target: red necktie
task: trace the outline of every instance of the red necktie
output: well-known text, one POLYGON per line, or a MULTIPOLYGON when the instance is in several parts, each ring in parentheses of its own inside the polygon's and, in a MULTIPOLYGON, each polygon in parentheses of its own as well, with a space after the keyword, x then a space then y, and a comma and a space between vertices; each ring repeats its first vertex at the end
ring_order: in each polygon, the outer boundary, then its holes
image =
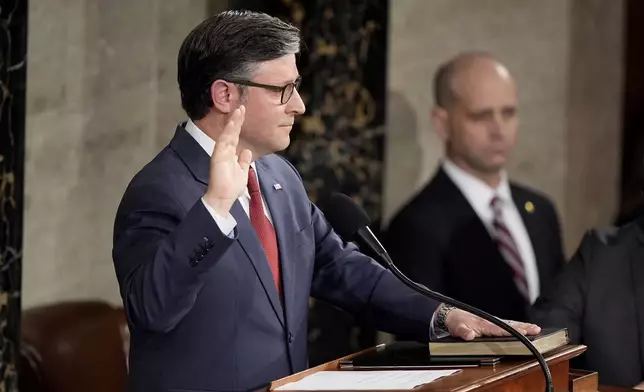
POLYGON ((259 185, 255 171, 252 166, 249 168, 248 183, 248 188, 250 196, 250 203, 249 212, 251 223, 255 230, 263 247, 268 260, 269 264, 278 292, 281 298, 281 292, 279 258, 277 241, 275 231, 273 226, 265 214, 261 195, 259 185))

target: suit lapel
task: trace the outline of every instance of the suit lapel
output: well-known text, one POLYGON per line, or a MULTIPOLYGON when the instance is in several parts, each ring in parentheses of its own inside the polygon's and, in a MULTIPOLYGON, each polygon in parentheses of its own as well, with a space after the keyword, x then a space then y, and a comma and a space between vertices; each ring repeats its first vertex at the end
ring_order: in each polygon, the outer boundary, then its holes
POLYGON ((289 228, 292 224, 293 220, 289 213, 290 209, 289 196, 283 187, 286 184, 278 178, 270 169, 264 159, 258 159, 256 165, 261 191, 266 201, 266 203, 270 211, 277 238, 279 254, 279 259, 286 317, 287 322, 294 319, 291 313, 293 309, 292 305, 294 298, 294 265, 292 261, 289 257, 291 250, 292 241, 289 241, 289 228))
POLYGON ((180 123, 177 127, 175 134, 170 143, 170 147, 174 150, 191 172, 196 179, 200 182, 207 185, 209 180, 210 161, 210 157, 198 143, 185 129, 185 123, 180 123))
MULTIPOLYGON (((238 242, 250 260, 278 318, 283 327, 285 326, 284 313, 265 252, 248 216, 239 202, 235 201, 231 213, 237 222, 238 242)), ((169 145, 178 155, 199 182, 207 185, 209 180, 210 157, 197 142, 185 129, 185 123, 180 123, 175 134, 169 145)), ((262 193, 266 196, 266 190, 262 188, 262 193)), ((280 235, 278 231, 278 245, 280 242, 280 235)), ((280 258, 282 252, 280 248, 280 258)), ((260 175, 260 184, 262 179, 260 175)))
POLYGON ((238 241, 250 260, 255 270, 277 316, 283 327, 285 325, 284 321, 283 310, 266 255, 254 228, 253 227, 248 216, 239 202, 235 201, 231 212, 237 223, 238 237, 238 241))
MULTIPOLYGON (((441 193, 440 200, 444 202, 448 214, 452 219, 452 230, 459 233, 459 240, 466 239, 466 241, 480 240, 479 244, 484 246, 475 250, 475 257, 460 257, 452 260, 462 265, 457 269, 476 270, 486 274, 480 277, 482 280, 487 279, 494 281, 500 279, 499 268, 507 274, 508 279, 511 279, 511 269, 504 260, 494 240, 485 225, 463 193, 458 187, 441 168, 436 175, 437 186, 441 193), (482 267, 481 260, 487 261, 482 267)), ((515 295, 519 295, 518 290, 515 295)))
MULTIPOLYGON (((637 224, 638 225, 637 236, 637 243, 631 249, 630 257, 632 286, 634 290, 634 300, 636 305, 638 332, 640 358, 644 358, 644 281, 644 261, 641 257, 644 251, 644 220, 640 220, 637 224)), ((641 362, 642 372, 644 372, 644 361, 641 362)))
POLYGON ((512 292, 507 294, 517 297, 521 296, 512 280, 512 271, 499 251, 497 245, 485 225, 460 189, 441 168, 436 175, 436 180, 441 191, 441 200, 444 200, 448 214, 452 219, 452 230, 458 234, 458 241, 465 239, 470 242, 475 241, 479 246, 476 250, 466 251, 456 258, 449 261, 461 264, 454 270, 463 270, 476 271, 481 281, 500 282, 498 281, 510 282, 507 287, 511 287, 512 292))
POLYGON ((544 241, 540 228, 543 228, 539 221, 541 211, 537 210, 531 200, 528 200, 523 193, 515 187, 511 187, 512 197, 521 217, 527 232, 534 252, 537 269, 540 278, 539 280, 540 292, 544 289, 544 279, 550 275, 546 264, 547 256, 547 245, 544 241))
POLYGON ((471 229, 467 231, 475 236, 489 239, 491 247, 496 255, 501 256, 493 239, 485 225, 460 189, 458 187, 441 168, 436 175, 436 179, 438 187, 442 194, 440 198, 444 203, 449 212, 449 216, 454 217, 454 222, 466 222, 471 229))

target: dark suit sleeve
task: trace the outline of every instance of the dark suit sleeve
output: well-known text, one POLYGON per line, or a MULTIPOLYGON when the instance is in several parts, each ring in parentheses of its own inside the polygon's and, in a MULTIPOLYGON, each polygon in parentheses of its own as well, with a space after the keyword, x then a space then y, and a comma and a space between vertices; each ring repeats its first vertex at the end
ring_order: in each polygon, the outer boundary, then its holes
POLYGON ((572 342, 577 344, 582 343, 581 328, 585 307, 587 284, 585 276, 585 267, 592 256, 593 234, 587 233, 584 237, 578 249, 572 259, 564 266, 552 285, 535 303, 531 311, 531 320, 542 327, 568 328, 572 342))
POLYGON ((428 341, 430 321, 438 303, 415 292, 397 280, 393 274, 362 253, 351 243, 345 244, 330 227, 320 211, 312 204, 311 211, 316 247, 314 274, 312 285, 312 295, 355 314, 378 329, 423 342, 428 341))
POLYGON ((168 332, 190 311, 202 286, 201 275, 219 260, 234 240, 223 235, 202 202, 198 200, 190 210, 186 211, 173 197, 172 190, 157 183, 128 189, 120 206, 115 223, 113 258, 125 309, 131 327, 158 332, 168 332))

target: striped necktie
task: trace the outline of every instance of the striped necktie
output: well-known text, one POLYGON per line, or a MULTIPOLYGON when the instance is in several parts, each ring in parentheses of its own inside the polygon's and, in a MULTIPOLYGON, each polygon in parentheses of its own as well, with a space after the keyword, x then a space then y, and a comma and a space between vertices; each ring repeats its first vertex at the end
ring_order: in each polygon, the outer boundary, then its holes
POLYGON ((512 270, 514 282, 520 294, 523 296, 527 303, 530 303, 530 297, 526 275, 524 264, 517 246, 510 232, 503 219, 503 201, 498 196, 494 196, 490 203, 493 213, 493 223, 495 239, 500 253, 512 270))

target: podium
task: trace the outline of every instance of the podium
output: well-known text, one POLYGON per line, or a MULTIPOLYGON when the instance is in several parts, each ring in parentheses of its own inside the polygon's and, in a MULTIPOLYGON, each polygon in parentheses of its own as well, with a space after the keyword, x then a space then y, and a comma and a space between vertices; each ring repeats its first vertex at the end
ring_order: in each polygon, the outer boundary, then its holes
MULTIPOLYGON (((453 392, 478 391, 534 391, 541 392, 545 390, 545 380, 541 368, 535 359, 522 357, 518 358, 505 357, 500 364, 493 366, 484 366, 472 368, 464 368, 459 372, 414 389, 412 391, 449 391, 453 392)), ((627 388, 603 387, 598 385, 598 376, 596 372, 588 372, 571 369, 569 363, 571 359, 581 354, 586 350, 586 346, 580 345, 566 345, 544 355, 551 372, 555 391, 588 392, 610 392, 633 391, 627 388)), ((339 370, 339 362, 376 348, 371 348, 364 351, 341 358, 272 382, 268 389, 272 390, 288 383, 298 381, 309 375, 320 371, 339 370)))

